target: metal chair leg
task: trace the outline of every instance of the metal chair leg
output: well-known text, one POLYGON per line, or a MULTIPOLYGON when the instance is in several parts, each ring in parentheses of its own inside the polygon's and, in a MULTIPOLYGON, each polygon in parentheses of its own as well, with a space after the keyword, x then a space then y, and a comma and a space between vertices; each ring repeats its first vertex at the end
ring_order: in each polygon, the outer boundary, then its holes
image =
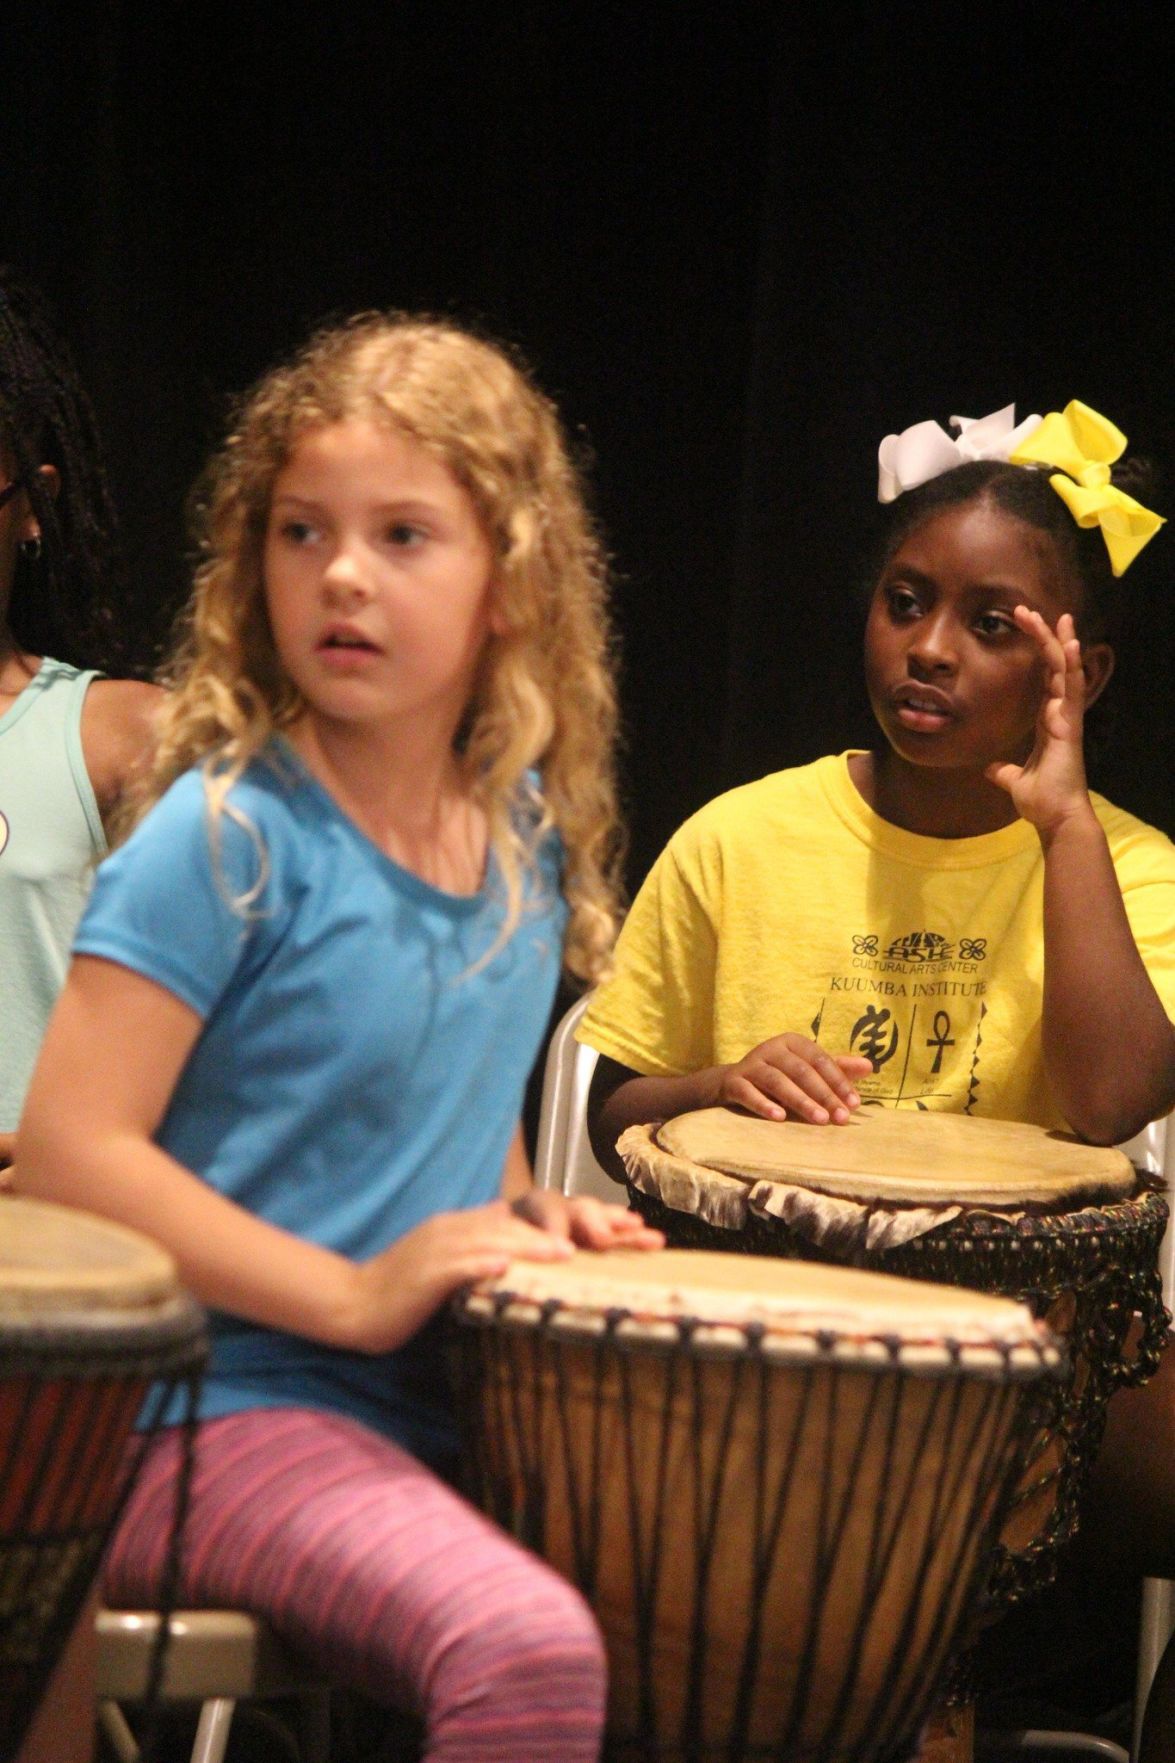
POLYGON ((1132 1756, 1140 1758, 1144 1718, 1153 1679, 1175 1628, 1175 1581, 1148 1578, 1143 1585, 1138 1672, 1135 1699, 1135 1715, 1132 1756))
POLYGON ((226 1698, 215 1698, 205 1701, 202 1706, 190 1763, 223 1763, 236 1702, 226 1698))
POLYGON ((1142 1723, 1136 1754, 1136 1763, 1171 1763, 1175 1756, 1175 1634, 1173 1634, 1155 1673, 1142 1723))
POLYGON ((140 1748, 120 1706, 116 1702, 103 1700, 99 1704, 99 1718, 103 1732, 115 1753, 119 1763, 140 1763, 140 1748))

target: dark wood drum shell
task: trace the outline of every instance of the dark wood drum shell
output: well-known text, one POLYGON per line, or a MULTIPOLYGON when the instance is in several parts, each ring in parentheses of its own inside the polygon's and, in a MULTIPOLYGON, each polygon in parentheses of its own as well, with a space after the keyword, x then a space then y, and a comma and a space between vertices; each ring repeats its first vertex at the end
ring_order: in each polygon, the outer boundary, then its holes
POLYGON ((178 1380, 196 1381, 206 1353, 202 1312, 179 1291, 170 1260, 143 1238, 82 1214, 7 1197, 0 1199, 0 1763, 14 1757, 96 1573, 107 1540, 128 1493, 142 1453, 127 1448, 151 1385, 154 1415, 178 1380))

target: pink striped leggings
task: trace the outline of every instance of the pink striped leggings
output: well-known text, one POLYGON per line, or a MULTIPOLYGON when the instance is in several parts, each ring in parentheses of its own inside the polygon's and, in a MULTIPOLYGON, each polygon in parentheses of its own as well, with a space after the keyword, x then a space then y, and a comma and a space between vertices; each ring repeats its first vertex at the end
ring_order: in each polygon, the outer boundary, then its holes
MULTIPOLYGON (((386 1706, 410 1709, 424 1719, 428 1763, 588 1763, 599 1755, 606 1678, 601 1642, 592 1617, 574 1589, 486 1520, 412 1456, 374 1432, 344 1417, 301 1409, 254 1410, 204 1422, 200 1428, 179 1601, 191 1607, 231 1606, 263 1615, 283 1638, 332 1676, 386 1706)), ((173 1427, 156 1442, 111 1547, 104 1594, 112 1606, 149 1605, 158 1597, 170 1526, 181 1436, 173 1427)))

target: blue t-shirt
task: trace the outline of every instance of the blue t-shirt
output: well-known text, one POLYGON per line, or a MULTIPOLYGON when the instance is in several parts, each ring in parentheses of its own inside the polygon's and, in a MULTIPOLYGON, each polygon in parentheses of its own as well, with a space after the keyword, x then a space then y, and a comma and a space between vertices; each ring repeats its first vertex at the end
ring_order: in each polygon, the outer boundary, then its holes
MULTIPOLYGON (((204 1024, 155 1138, 163 1148, 222 1192, 271 1223, 356 1260, 367 1259, 434 1213, 483 1205, 496 1195, 527 1078, 551 1009, 565 924, 556 839, 546 842, 518 929, 482 968, 504 920, 504 891, 491 856, 482 890, 468 898, 440 892, 380 853, 282 743, 251 765, 219 819, 219 849, 212 841, 202 775, 194 770, 179 778, 126 843, 101 867, 74 945, 78 952, 108 958, 164 986, 198 1013, 204 1024)), ((448 1395, 428 1330, 392 1354, 373 1357, 347 1353, 232 1317, 214 1315, 212 1359, 201 1410, 204 1416, 295 1403, 342 1411, 373 1425, 427 1458, 447 1449, 452 1439, 448 1395)))

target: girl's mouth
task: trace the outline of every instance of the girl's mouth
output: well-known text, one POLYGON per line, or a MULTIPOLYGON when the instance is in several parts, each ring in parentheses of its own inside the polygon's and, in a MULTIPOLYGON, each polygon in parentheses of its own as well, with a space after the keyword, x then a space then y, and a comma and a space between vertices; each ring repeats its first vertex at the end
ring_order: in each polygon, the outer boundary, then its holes
POLYGON ((321 652, 370 653, 378 653, 376 645, 360 633, 346 630, 333 630, 327 632, 320 640, 317 646, 321 652))
POLYGON ((905 728, 914 732, 937 733, 955 720, 954 710, 946 696, 933 688, 923 690, 906 686, 900 689, 894 700, 894 709, 897 720, 905 728))

